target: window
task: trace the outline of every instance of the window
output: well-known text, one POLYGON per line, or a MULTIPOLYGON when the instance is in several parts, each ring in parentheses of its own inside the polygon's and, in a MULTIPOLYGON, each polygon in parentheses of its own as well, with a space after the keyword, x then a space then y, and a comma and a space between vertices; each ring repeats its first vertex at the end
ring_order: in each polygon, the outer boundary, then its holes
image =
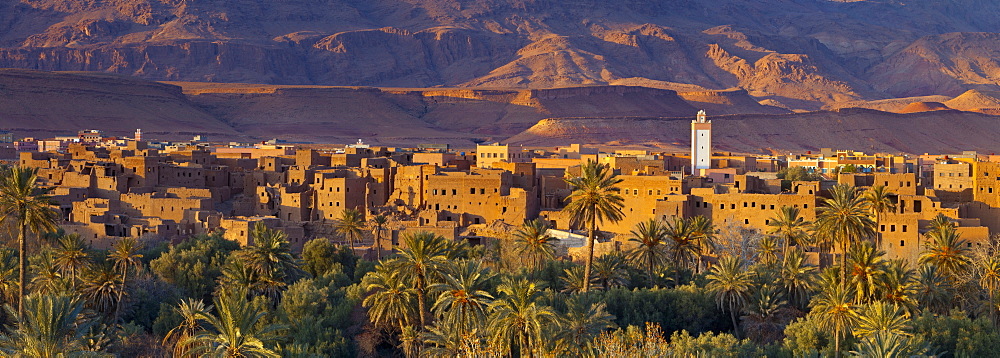
POLYGON ((903 232, 907 232, 907 225, 902 225, 901 227, 901 231, 903 232))
POLYGON ((470 194, 475 194, 476 192, 475 188, 470 188, 470 194))
POLYGON ((904 240, 900 240, 900 242, 899 246, 903 247, 904 245, 905 247, 905 242, 904 240))

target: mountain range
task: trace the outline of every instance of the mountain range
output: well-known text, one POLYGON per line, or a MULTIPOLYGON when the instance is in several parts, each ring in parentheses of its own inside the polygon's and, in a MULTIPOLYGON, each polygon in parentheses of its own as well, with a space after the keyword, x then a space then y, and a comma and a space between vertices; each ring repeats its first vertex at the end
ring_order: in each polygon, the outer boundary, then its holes
POLYGON ((300 141, 353 142, 357 138, 386 143, 446 142, 467 145, 480 141, 563 144, 567 142, 641 144, 684 148, 684 120, 701 108, 740 131, 720 131, 719 149, 749 151, 813 149, 842 143, 859 149, 910 152, 1000 149, 993 140, 1000 115, 1000 2, 981 0, 717 0, 713 1, 595 0, 0 0, 0 69, 0 98, 0 128, 40 136, 93 127, 124 135, 137 128, 170 139, 205 134, 219 138, 255 140, 277 137, 300 141))
POLYGON ((0 66, 55 71, 98 71, 132 75, 153 80, 311 85, 401 87, 545 88, 586 85, 632 85, 690 91, 742 88, 758 100, 786 108, 810 110, 845 102, 931 95, 956 96, 969 89, 999 90, 1000 2, 985 0, 842 0, 671 0, 280 0, 0 0, 0 66))

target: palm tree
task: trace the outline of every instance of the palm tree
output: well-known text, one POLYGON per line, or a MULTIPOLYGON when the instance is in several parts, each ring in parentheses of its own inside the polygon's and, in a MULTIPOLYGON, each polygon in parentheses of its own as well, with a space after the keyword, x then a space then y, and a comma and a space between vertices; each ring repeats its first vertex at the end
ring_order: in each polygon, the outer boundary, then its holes
POLYGON ((919 264, 933 264, 954 279, 965 270, 970 261, 967 254, 966 241, 961 239, 954 226, 950 225, 946 225, 939 229, 930 231, 926 235, 929 240, 926 244, 925 249, 919 259, 919 264))
POLYGON ((444 282, 432 285, 428 290, 441 292, 434 305, 433 309, 442 322, 455 328, 455 335, 464 336, 479 328, 486 318, 488 306, 494 298, 486 289, 486 284, 494 275, 478 261, 467 261, 456 265, 450 274, 444 276, 444 282))
POLYGON ((190 353, 203 357, 258 357, 277 358, 281 357, 270 346, 276 342, 281 337, 279 332, 285 328, 279 325, 271 324, 265 324, 262 320, 267 314, 246 300, 247 292, 242 289, 228 289, 222 291, 215 300, 218 316, 204 311, 197 313, 198 319, 207 323, 215 331, 203 330, 194 336, 185 340, 184 344, 194 345, 190 353))
POLYGON ((772 268, 779 263, 779 243, 776 237, 772 236, 764 236, 758 243, 756 248, 757 254, 757 261, 765 267, 772 268))
POLYGON ((376 257, 377 261, 381 261, 381 240, 382 236, 387 230, 389 219, 386 215, 378 214, 380 215, 375 215, 369 220, 369 224, 371 228, 375 241, 376 253, 376 257))
POLYGON ((651 219, 645 222, 640 222, 631 233, 632 237, 628 240, 637 244, 634 248, 628 251, 627 257, 634 265, 645 268, 649 282, 649 287, 654 287, 654 268, 660 267, 667 261, 669 254, 667 246, 665 241, 667 233, 666 228, 659 220, 651 219))
POLYGON ((714 226, 709 218, 701 215, 697 215, 689 219, 690 230, 692 238, 697 241, 698 250, 694 267, 695 273, 698 273, 701 265, 701 253, 705 250, 705 246, 709 245, 713 242, 715 235, 715 230, 714 226))
MULTIPOLYGON (((880 185, 875 185, 866 190, 863 195, 864 199, 868 202, 872 215, 875 219, 874 223, 876 228, 880 227, 882 217, 885 213, 893 211, 896 209, 896 204, 892 199, 893 193, 886 186, 880 185)), ((882 238, 880 231, 876 230, 878 239, 878 246, 881 247, 882 242, 881 238, 882 238)))
POLYGON ((417 303, 417 293, 403 276, 386 265, 378 265, 375 271, 365 276, 362 283, 365 291, 370 293, 362 302, 363 307, 368 308, 368 315, 370 320, 376 328, 389 329, 398 329, 401 334, 411 328, 418 318, 417 303))
POLYGON ((491 304, 491 312, 488 329, 491 341, 498 346, 505 355, 510 356, 515 346, 522 357, 534 357, 542 344, 544 328, 551 323, 555 323, 556 317, 551 307, 542 305, 537 302, 540 294, 535 284, 524 279, 507 279, 496 288, 501 295, 491 304))
POLYGON ((914 270, 910 269, 907 262, 901 258, 896 260, 891 260, 887 266, 886 264, 880 280, 881 282, 878 291, 877 298, 885 302, 893 304, 906 309, 909 312, 916 312, 919 305, 916 298, 918 290, 918 286, 914 270))
MULTIPOLYGON (((990 255, 984 259, 976 263, 979 268, 979 277, 978 284, 987 294, 991 303, 996 302, 996 295, 998 290, 1000 290, 1000 257, 990 255)), ((990 311, 991 317, 994 317, 994 321, 996 321, 996 309, 991 306, 990 311)))
POLYGON ((870 216, 870 203, 860 196, 856 187, 838 184, 830 190, 831 198, 823 200, 823 205, 817 209, 817 216, 815 224, 816 231, 825 242, 839 243, 841 247, 842 259, 842 275, 843 283, 847 284, 847 268, 846 264, 848 249, 853 242, 870 237, 874 233, 875 225, 870 216))
POLYGON ((83 305, 77 297, 66 295, 54 295, 35 293, 22 299, 26 314, 18 316, 16 327, 7 335, 0 334, 0 355, 16 357, 51 357, 74 356, 86 351, 84 336, 94 322, 85 318, 83 314, 83 305))
POLYGON ((105 263, 93 265, 85 271, 83 283, 80 288, 81 294, 89 303, 88 307, 92 308, 108 317, 117 305, 117 300, 123 287, 122 277, 116 273, 112 265, 105 263))
POLYGON ((786 295, 792 304, 802 309, 806 308, 813 292, 816 273, 816 267, 807 264, 805 253, 800 249, 796 248, 788 252, 784 259, 779 276, 786 295))
POLYGON ((513 250, 517 254, 528 257, 531 263, 531 270, 534 271, 540 267, 543 259, 553 259, 555 251, 555 243, 556 239, 548 234, 549 226, 546 221, 540 218, 537 218, 533 220, 525 221, 523 225, 514 232, 513 250))
POLYGON ((567 300, 567 310, 565 314, 560 316, 560 330, 555 336, 557 343, 557 351, 559 355, 584 357, 593 355, 592 340, 606 330, 615 326, 614 322, 615 316, 606 312, 606 304, 602 302, 590 304, 579 296, 567 300))
POLYGON ((448 243, 445 238, 426 232, 421 232, 404 236, 403 241, 406 247, 401 251, 397 259, 388 265, 400 273, 405 281, 410 281, 417 294, 420 327, 426 327, 429 323, 429 312, 426 301, 430 285, 438 281, 441 275, 446 269, 448 265, 448 243))
MULTIPOLYGON (((17 264, 15 254, 13 250, 6 248, 0 247, 0 302, 0 306, 7 305, 13 305, 17 297, 17 264)), ((6 319, 0 319, 0 326, 4 325, 6 319)), ((0 311, 0 317, 7 312, 0 311)))
POLYGON ((604 290, 608 290, 612 287, 628 285, 628 273, 625 268, 626 266, 624 255, 620 252, 614 252, 602 256, 598 258, 594 266, 594 279, 599 283, 604 290))
POLYGON ((707 277, 709 281, 707 288, 714 293, 718 306, 724 311, 729 311, 736 335, 739 336, 739 326, 736 317, 745 305, 749 296, 753 280, 752 271, 747 269, 741 259, 734 256, 725 256, 720 259, 719 263, 710 270, 707 277))
POLYGON ((939 213, 934 217, 930 220, 926 228, 928 232, 940 231, 948 227, 955 228, 956 224, 948 217, 943 214, 939 213))
POLYGON ((791 206, 782 206, 779 211, 777 216, 771 218, 767 223, 771 228, 767 233, 776 236, 782 239, 783 253, 783 257, 788 256, 788 249, 794 241, 796 246, 807 241, 809 236, 808 232, 811 222, 805 220, 799 216, 800 212, 799 208, 791 206))
MULTIPOLYGON (((426 328, 426 331, 420 334, 420 338, 425 345, 420 354, 421 357, 437 358, 451 358, 456 357, 471 356, 474 350, 473 345, 481 339, 476 331, 468 333, 461 333, 459 328, 453 325, 438 320, 434 325, 426 328)), ((406 346, 403 353, 409 356, 414 354, 406 352, 413 349, 406 346)))
POLYGON ((953 297, 953 286, 949 277, 936 266, 932 264, 920 265, 917 274, 918 283, 915 297, 920 304, 934 312, 940 314, 946 314, 952 305, 951 301, 953 297))
POLYGON ((123 289, 119 291, 119 295, 117 301, 118 304, 115 309, 114 322, 118 322, 124 295, 126 291, 124 288, 128 286, 129 280, 128 272, 132 270, 137 270, 142 268, 142 264, 141 260, 143 255, 138 252, 143 249, 143 245, 136 239, 132 237, 126 237, 119 240, 113 244, 112 249, 108 256, 114 263, 115 267, 121 274, 123 285, 123 289))
POLYGON ((363 234, 363 230, 365 223, 363 214, 359 210, 353 209, 346 209, 343 210, 339 219, 335 222, 334 227, 337 233, 344 237, 348 242, 353 254, 355 250, 355 242, 360 240, 363 234))
POLYGON ((174 357, 185 357, 191 349, 190 342, 190 338, 194 337, 196 333, 204 329, 199 322, 200 315, 207 315, 214 307, 210 305, 206 306, 203 301, 189 298, 181 301, 177 307, 173 308, 175 312, 181 316, 182 320, 178 325, 170 330, 165 336, 161 344, 167 347, 172 347, 172 352, 174 357))
POLYGON ((852 332, 857 337, 866 337, 877 332, 881 332, 909 336, 909 316, 903 308, 894 304, 878 301, 867 305, 862 308, 852 332))
POLYGON ((915 337, 884 332, 877 332, 862 339, 856 344, 855 349, 851 351, 852 356, 862 358, 899 358, 924 357, 926 353, 929 349, 929 345, 921 339, 915 337))
POLYGON ((217 290, 221 290, 229 288, 246 288, 251 295, 263 295, 276 300, 279 293, 286 286, 282 282, 270 280, 266 277, 260 277, 252 267, 247 262, 236 255, 231 255, 226 261, 220 269, 222 275, 217 278, 217 290))
POLYGON ((674 216, 666 224, 666 233, 668 248, 672 262, 677 266, 674 279, 677 284, 680 284, 680 270, 685 267, 689 267, 691 263, 700 258, 701 250, 700 237, 695 235, 695 228, 691 221, 680 217, 674 216))
POLYGON ((754 289, 748 301, 748 303, 742 310, 747 313, 743 318, 744 330, 752 341, 756 342, 773 342, 781 338, 785 325, 780 314, 781 310, 787 303, 784 297, 783 291, 771 283, 764 283, 754 289))
POLYGON ((55 264, 64 274, 68 272, 71 281, 75 287, 78 283, 78 273, 87 267, 90 263, 90 259, 86 251, 89 249, 87 245, 78 234, 70 234, 59 237, 58 241, 58 245, 55 249, 55 264))
MULTIPOLYGON (((51 188, 42 188, 37 185, 37 169, 31 168, 14 167, 3 169, 0 173, 0 220, 13 222, 17 229, 19 261, 19 296, 22 300, 26 295, 27 249, 27 236, 29 231, 37 235, 46 231, 53 231, 59 218, 59 214, 52 208, 52 200, 50 196, 51 188)), ((24 312, 23 303, 19 302, 18 307, 19 316, 24 312)))
POLYGON ((857 295, 856 302, 868 302, 874 299, 876 291, 879 286, 879 280, 884 267, 883 257, 885 253, 876 249, 870 242, 864 242, 859 245, 852 246, 847 256, 848 260, 847 267, 849 284, 854 286, 854 291, 857 295))
MULTIPOLYGON (((282 287, 299 275, 300 271, 298 263, 291 252, 291 247, 285 232, 268 228, 263 222, 258 222, 251 233, 254 243, 239 252, 240 263, 252 271, 257 281, 265 287, 282 287)), ((271 292, 271 297, 276 300, 280 289, 264 290, 271 292)))
POLYGON ((70 293, 75 291, 71 282, 63 276, 62 272, 58 269, 53 251, 50 247, 44 246, 39 254, 33 257, 30 270, 33 274, 31 282, 33 292, 40 292, 48 294, 65 293, 70 293))
MULTIPOLYGON (((584 268, 581 266, 573 266, 573 267, 565 269, 562 279, 563 285, 561 292, 568 293, 579 293, 583 292, 584 272, 584 268)), ((594 284, 596 280, 592 276, 587 280, 590 284, 594 284)))
POLYGON ((816 296, 811 303, 812 309, 810 314, 814 315, 823 328, 834 331, 835 343, 835 356, 839 357, 841 348, 840 343, 845 333, 851 331, 857 319, 857 309, 853 302, 855 294, 851 289, 843 285, 834 284, 828 286, 816 296))
POLYGON ((583 292, 588 291, 590 286, 589 278, 592 271, 594 248, 594 242, 598 224, 606 221, 617 222, 623 218, 624 199, 619 195, 617 184, 623 181, 606 165, 590 160, 581 166, 581 176, 565 180, 572 190, 571 194, 565 199, 570 202, 562 209, 571 215, 571 222, 575 225, 585 225, 589 231, 586 246, 588 255, 585 263, 583 287, 583 292))

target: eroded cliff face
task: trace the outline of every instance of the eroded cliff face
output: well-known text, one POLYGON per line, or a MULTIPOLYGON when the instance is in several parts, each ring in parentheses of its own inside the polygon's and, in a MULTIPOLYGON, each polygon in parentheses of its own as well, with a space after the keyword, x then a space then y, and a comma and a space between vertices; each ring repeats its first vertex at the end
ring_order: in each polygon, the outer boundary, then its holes
POLYGON ((996 89, 995 34, 1000 28, 1000 3, 983 0, 918 0, 905 2, 863 1, 850 2, 775 0, 668 1, 636 0, 619 1, 585 0, 570 3, 550 0, 290 0, 286 1, 132 0, 1 0, 0 5, 0 66, 32 69, 105 71, 157 80, 398 87, 460 87, 539 88, 622 83, 657 86, 673 84, 716 90, 739 87, 758 99, 802 109, 815 109, 831 103, 914 95, 943 94, 953 96, 969 89, 996 89))

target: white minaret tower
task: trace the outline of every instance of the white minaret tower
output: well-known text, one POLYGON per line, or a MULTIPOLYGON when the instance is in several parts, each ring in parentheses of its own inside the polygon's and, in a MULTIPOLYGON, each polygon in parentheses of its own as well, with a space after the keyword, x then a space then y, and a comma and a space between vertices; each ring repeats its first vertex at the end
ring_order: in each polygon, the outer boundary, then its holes
POLYGON ((711 131, 712 126, 711 121, 706 121, 706 111, 700 110, 697 114, 697 118, 691 123, 692 133, 692 144, 691 159, 692 175, 698 175, 700 169, 710 169, 711 165, 711 155, 712 151, 711 138, 712 138, 711 131))
POLYGON ((137 141, 142 141, 142 134, 141 129, 136 129, 134 136, 134 140, 137 141))

